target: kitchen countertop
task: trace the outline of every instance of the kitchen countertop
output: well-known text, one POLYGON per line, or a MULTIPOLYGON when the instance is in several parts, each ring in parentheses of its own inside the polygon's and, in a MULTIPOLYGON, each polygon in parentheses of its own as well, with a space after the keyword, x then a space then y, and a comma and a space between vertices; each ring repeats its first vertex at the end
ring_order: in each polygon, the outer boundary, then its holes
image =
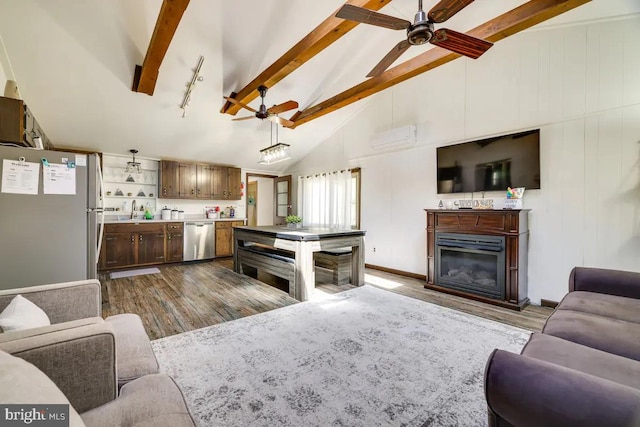
POLYGON ((131 219, 128 218, 120 220, 116 219, 105 219, 105 224, 111 224, 152 223, 159 223, 182 222, 205 222, 228 221, 245 221, 245 218, 228 218, 208 219, 200 217, 200 218, 169 219, 166 220, 158 219, 147 220, 143 218, 131 219))

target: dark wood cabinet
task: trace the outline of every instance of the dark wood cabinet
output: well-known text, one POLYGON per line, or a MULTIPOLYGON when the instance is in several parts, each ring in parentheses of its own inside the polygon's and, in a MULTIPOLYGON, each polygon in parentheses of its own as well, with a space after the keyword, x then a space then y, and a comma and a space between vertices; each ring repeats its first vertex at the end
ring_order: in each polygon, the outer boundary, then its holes
POLYGON ((195 164, 179 163, 179 198, 184 199, 191 199, 196 198, 197 174, 197 168, 195 164))
POLYGON ((233 255, 233 227, 244 225, 244 221, 217 221, 215 224, 215 234, 216 238, 215 253, 215 257, 224 257, 233 255))
POLYGON ((24 101, 0 96, 0 142, 8 142, 29 147, 35 147, 34 136, 40 136, 44 149, 52 149, 54 148, 30 110, 24 101))
POLYGON ((214 200, 226 200, 228 197, 228 168, 220 166, 212 166, 212 196, 214 200))
POLYGON ((129 223, 127 224, 106 224, 104 238, 99 263, 101 269, 110 269, 142 265, 157 264, 165 262, 165 223, 146 224, 142 223, 129 223))
POLYGON ((228 170, 228 200, 241 200, 241 169, 237 168, 230 167, 228 170))
POLYGON ((231 200, 241 200, 241 168, 211 165, 162 160, 160 167, 160 198, 177 199, 231 200))
POLYGON ((179 163, 175 161, 163 161, 160 162, 160 198, 176 199, 179 198, 179 163))
MULTIPOLYGON (((528 210, 440 210, 426 209, 426 245, 427 281, 425 288, 451 293, 509 308, 519 310, 528 304, 529 300, 527 293, 528 245, 528 210), (439 282, 438 275, 438 250, 443 247, 438 242, 439 236, 446 236, 450 238, 452 233, 473 239, 483 236, 497 236, 504 240, 504 246, 500 246, 504 254, 504 266, 498 266, 504 276, 504 298, 499 299, 459 290, 452 289, 439 282)), ((447 276, 440 276, 444 282, 447 276)), ((473 252, 467 247, 466 252, 473 252)), ((470 240, 463 244, 468 245, 470 240)))
POLYGON ((135 242, 136 234, 129 232, 105 232, 103 242, 99 265, 103 269, 117 268, 129 266, 135 264, 135 242))
POLYGON ((196 197, 202 199, 212 199, 212 166, 204 164, 200 164, 195 168, 197 169, 196 178, 196 197))
POLYGON ((136 264, 140 265, 151 264, 157 264, 165 262, 165 230, 159 230, 157 231, 139 232, 137 235, 138 244, 137 253, 138 258, 136 264))
POLYGON ((167 244, 165 262, 180 262, 183 260, 184 238, 184 223, 169 223, 165 226, 167 227, 166 234, 167 244))

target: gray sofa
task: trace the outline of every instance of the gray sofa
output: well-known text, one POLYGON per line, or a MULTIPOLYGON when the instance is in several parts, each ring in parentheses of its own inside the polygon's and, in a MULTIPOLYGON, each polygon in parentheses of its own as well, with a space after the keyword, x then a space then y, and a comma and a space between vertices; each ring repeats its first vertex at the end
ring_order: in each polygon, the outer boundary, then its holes
POLYGON ((29 394, 20 393, 34 383, 52 381, 71 407, 79 413, 87 426, 147 426, 194 426, 180 391, 171 378, 158 374, 158 364, 140 318, 132 314, 122 314, 102 319, 100 285, 97 280, 80 281, 0 291, 0 313, 16 295, 20 294, 34 303, 46 313, 52 323, 48 326, 0 333, 0 352, 7 363, 25 367, 8 358, 12 355, 35 366, 26 374, 13 379, 10 370, 0 370, 0 390, 14 390, 2 395, 1 403, 36 403, 29 400, 29 394))
POLYGON ((487 362, 485 374, 485 392, 489 413, 489 425, 497 427, 560 426, 640 426, 640 273, 577 267, 572 270, 569 280, 569 292, 549 318, 541 333, 534 333, 519 355, 496 349, 487 362))

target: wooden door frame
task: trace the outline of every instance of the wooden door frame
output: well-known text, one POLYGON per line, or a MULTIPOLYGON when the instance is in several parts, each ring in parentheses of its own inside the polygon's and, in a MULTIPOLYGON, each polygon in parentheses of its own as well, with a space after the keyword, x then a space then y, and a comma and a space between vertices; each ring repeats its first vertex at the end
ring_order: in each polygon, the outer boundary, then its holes
MULTIPOLYGON (((247 196, 248 194, 248 187, 249 179, 250 177, 261 178, 269 178, 274 179, 280 177, 276 175, 263 174, 257 173, 246 172, 245 179, 247 196)), ((245 205, 245 217, 248 223, 248 195, 247 198, 245 205)), ((275 214, 275 205, 274 207, 274 216, 275 214)))
POLYGON ((293 179, 291 174, 278 176, 274 180, 274 225, 286 225, 278 223, 278 218, 280 218, 278 215, 278 192, 277 188, 278 184, 278 180, 284 181, 285 178, 288 183, 288 209, 286 217, 292 214, 292 189, 293 179))

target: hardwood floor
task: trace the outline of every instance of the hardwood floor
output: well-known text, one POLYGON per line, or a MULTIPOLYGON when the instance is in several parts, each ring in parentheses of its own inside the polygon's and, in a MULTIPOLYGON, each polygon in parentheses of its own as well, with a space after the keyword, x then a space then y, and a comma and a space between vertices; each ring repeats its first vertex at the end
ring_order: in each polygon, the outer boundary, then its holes
MULTIPOLYGON (((151 340, 287 306, 298 302, 286 293, 288 282, 267 274, 259 274, 258 280, 245 276, 239 276, 232 272, 232 259, 223 259, 210 262, 185 265, 171 265, 158 267, 162 273, 116 279, 110 279, 108 273, 100 273, 103 297, 103 317, 123 313, 135 313, 140 315, 151 340)), ((422 281, 376 270, 365 269, 365 283, 393 292, 451 308, 533 331, 540 331, 553 309, 531 305, 519 312, 426 289, 422 281)), ((316 289, 316 295, 337 293, 354 288, 350 285, 336 286, 325 282, 329 276, 319 273, 316 289)))

